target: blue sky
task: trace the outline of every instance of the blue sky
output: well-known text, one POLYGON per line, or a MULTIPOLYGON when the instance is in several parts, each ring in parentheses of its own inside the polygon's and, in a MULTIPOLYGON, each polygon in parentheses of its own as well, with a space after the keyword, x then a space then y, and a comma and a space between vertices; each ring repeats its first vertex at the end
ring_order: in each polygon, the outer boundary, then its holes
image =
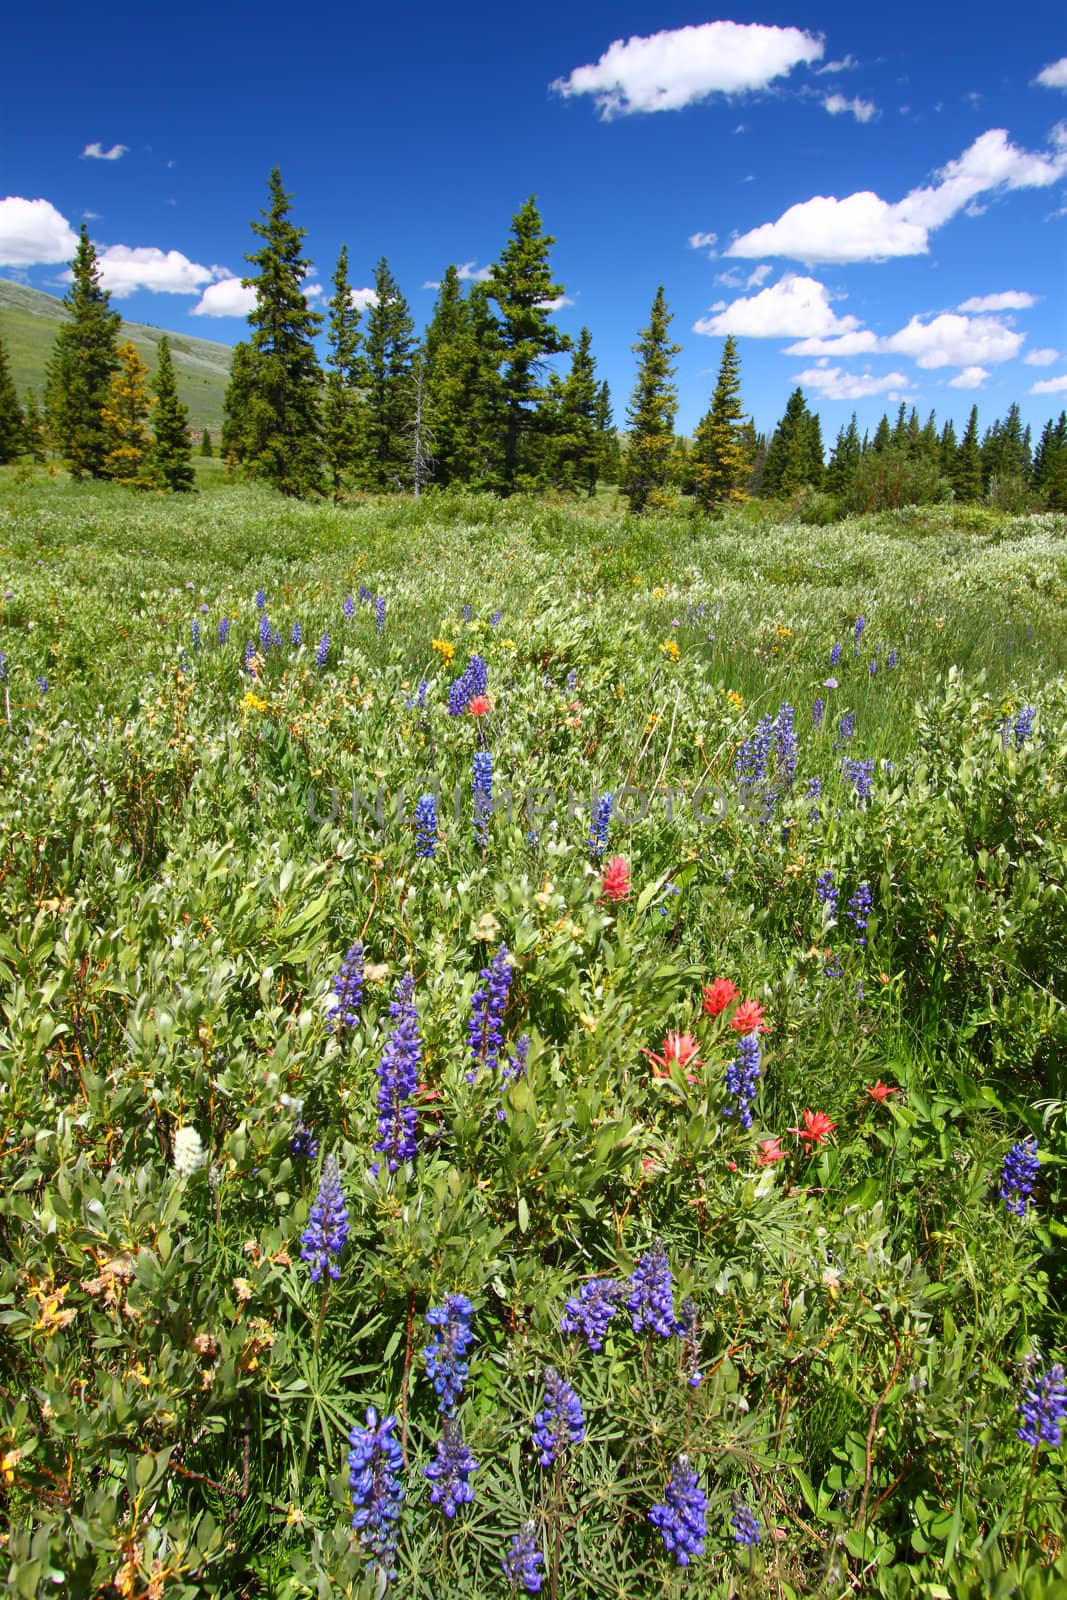
POLYGON ((477 274, 501 252, 514 211, 535 193, 566 297, 556 319, 572 335, 586 324, 621 426, 635 373, 631 347, 662 282, 678 344, 679 429, 690 431, 707 405, 726 332, 738 337, 744 405, 769 430, 798 382, 821 414, 828 444, 854 408, 863 428, 903 400, 961 423, 976 402, 983 427, 1016 399, 1035 429, 1067 403, 1067 16, 1055 0, 1033 0, 1017 12, 902 0, 880 14, 822 0, 709 10, 682 4, 542 5, 533 12, 493 5, 352 7, 206 6, 195 0, 178 11, 65 5, 48 17, 21 7, 5 23, 6 86, 0 111, 0 272, 57 295, 76 229, 86 218, 118 306, 129 318, 234 344, 244 333, 239 279, 272 167, 278 165, 325 293, 341 243, 348 243, 353 282, 365 288, 384 253, 421 326, 449 261, 477 274))

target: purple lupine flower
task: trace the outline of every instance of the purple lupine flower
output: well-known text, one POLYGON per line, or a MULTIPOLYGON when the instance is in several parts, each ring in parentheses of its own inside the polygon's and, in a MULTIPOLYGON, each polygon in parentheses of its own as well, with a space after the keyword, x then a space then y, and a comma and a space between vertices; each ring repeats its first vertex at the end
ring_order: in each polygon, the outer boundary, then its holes
POLYGON ((1030 1134, 1024 1139, 1013 1144, 1004 1159, 999 1194, 1009 1212, 1018 1216, 1025 1216, 1040 1165, 1036 1138, 1030 1134))
POLYGON ((421 1047, 417 1013, 413 1000, 414 976, 407 972, 396 985, 394 999, 388 1008, 395 1025, 386 1043, 378 1070, 379 1086, 377 1098, 379 1139, 373 1145, 374 1150, 385 1154, 389 1172, 394 1173, 402 1163, 413 1160, 418 1151, 415 1136, 417 1111, 409 1102, 417 1090, 421 1047))
POLYGON ((373 599, 373 591, 365 585, 360 585, 358 593, 359 602, 365 604, 370 603, 373 599))
POLYGON ((348 1454, 349 1480, 353 1508, 352 1527, 358 1531, 369 1561, 377 1566, 387 1580, 395 1576, 395 1550, 404 1491, 401 1477, 404 1465, 401 1446, 396 1437, 397 1417, 388 1415, 379 1425, 376 1409, 367 1407, 365 1427, 354 1426, 349 1436, 350 1450, 348 1454))
POLYGON ((438 830, 438 822, 435 797, 433 793, 428 793, 421 796, 416 803, 414 814, 416 833, 416 856, 420 858, 432 858, 436 853, 438 830))
POLYGON ((873 659, 868 662, 868 675, 871 677, 875 676, 877 672, 877 661, 873 659))
POLYGON ((768 774, 768 766, 775 735, 775 720, 768 716, 760 719, 751 738, 742 745, 735 756, 734 765, 739 784, 743 788, 749 788, 764 781, 768 774))
POLYGON ((841 765, 844 775, 854 789, 857 802, 864 803, 872 793, 875 764, 873 759, 854 761, 843 757, 841 765))
POLYGON ((866 930, 872 905, 872 899, 869 884, 861 881, 848 904, 848 912, 857 931, 857 943, 862 947, 867 946, 866 930))
POLYGON ((316 648, 315 659, 316 667, 321 670, 325 668, 328 658, 330 646, 330 640, 328 632, 324 632, 316 648))
POLYGON ((865 617, 861 615, 857 617, 854 629, 854 635, 855 647, 854 654, 858 653, 858 647, 864 631, 865 625, 865 617))
POLYGON ((466 1073, 467 1081, 473 1083, 479 1066, 487 1066, 491 1071, 497 1068, 503 1041, 502 1025, 512 973, 508 952, 505 946, 501 945, 489 966, 480 970, 482 983, 475 991, 472 1000, 472 1012, 468 1025, 468 1042, 474 1066, 466 1073))
POLYGON ((839 737, 835 747, 851 738, 854 732, 855 716, 854 712, 848 711, 841 718, 838 725, 838 733, 839 737))
POLYGON ((339 1031, 345 1027, 353 1028, 357 1025, 364 977, 364 953, 361 941, 357 939, 348 950, 338 973, 332 981, 335 999, 327 1014, 328 1020, 336 1026, 339 1031))
POLYGON ((839 894, 832 868, 827 868, 818 878, 816 884, 816 897, 819 905, 828 906, 831 921, 835 916, 839 894))
POLYGON ((272 626, 265 611, 261 614, 259 628, 259 643, 261 652, 265 654, 271 648, 272 640, 272 626))
POLYGON ((201 636, 199 620, 194 618, 191 625, 191 634, 193 647, 196 652, 200 649, 201 641, 201 636))
POLYGON ((1031 706, 1024 706, 1016 717, 1014 725, 1014 737, 1016 749, 1020 749, 1030 740, 1034 720, 1036 713, 1036 708, 1031 706))
POLYGON ((474 819, 473 825, 476 842, 483 848, 487 847, 489 840, 489 824, 492 808, 493 762, 490 751, 480 750, 474 753, 472 767, 472 803, 474 819))
POLYGON ((46 676, 42 674, 36 677, 36 683, 39 691, 43 696, 49 692, 49 682, 46 676))
POLYGON ((895 668, 898 662, 898 654, 896 650, 894 650, 888 653, 886 664, 887 668, 891 669, 895 668))
POLYGON ((526 1076, 527 1060, 531 1040, 527 1034, 522 1034, 516 1039, 513 1051, 506 1062, 501 1068, 501 1077, 504 1082, 516 1081, 526 1076))
POLYGON ((599 860, 607 847, 609 829, 613 803, 613 794, 609 790, 594 800, 592 811, 588 847, 593 860, 599 860))
POLYGON ((311 1131, 301 1120, 294 1129, 290 1142, 290 1152, 297 1160, 310 1161, 316 1158, 318 1151, 318 1141, 314 1137, 311 1131))
POLYGON ((841 651, 841 644, 835 643, 830 652, 830 665, 835 668, 840 661, 841 651))
POLYGON ((633 1332, 638 1333, 646 1329, 664 1338, 672 1337, 676 1328, 673 1307, 673 1281, 667 1257, 658 1241, 649 1252, 642 1256, 630 1278, 631 1292, 627 1301, 633 1332))
POLYGON ((735 1493, 731 1496, 732 1506, 731 1525, 735 1542, 741 1546, 751 1548, 760 1542, 761 1536, 760 1522, 741 1496, 735 1493))
POLYGON ((690 1388, 699 1387, 703 1377, 700 1367, 700 1337, 699 1314, 694 1298, 686 1296, 681 1303, 679 1319, 674 1332, 683 1340, 683 1362, 688 1374, 687 1381, 690 1388))
POLYGON ((686 1568, 692 1557, 703 1554, 706 1535, 707 1498, 699 1486, 696 1472, 692 1470, 687 1455, 678 1456, 671 1478, 666 1487, 664 1503, 655 1505, 648 1514, 649 1520, 659 1530, 666 1550, 675 1555, 678 1565, 686 1568))
POLYGON ((272 637, 271 641, 272 647, 276 649, 281 647, 282 643, 282 639, 280 631, 276 628, 272 630, 272 637))
POLYGON ((473 1488, 469 1482, 470 1474, 479 1467, 463 1440, 459 1424, 450 1418, 445 1420, 442 1437, 437 1440, 435 1461, 423 1468, 424 1475, 431 1483, 430 1498, 431 1504, 440 1505, 445 1516, 449 1521, 453 1518, 458 1507, 473 1500, 473 1488))
POLYGON ((375 624, 377 633, 382 634, 385 626, 386 612, 386 603, 383 596, 379 595, 374 599, 375 617, 375 624))
POLYGON ((255 596, 255 601, 257 608, 261 613, 264 610, 266 602, 264 589, 257 589, 255 596))
POLYGON ((290 638, 291 647, 298 648, 302 645, 302 629, 299 620, 293 622, 290 638))
POLYGON ((533 1439, 540 1464, 546 1468, 560 1460, 568 1444, 579 1444, 585 1437, 584 1417, 580 1400, 575 1390, 561 1378, 555 1368, 550 1366, 545 1371, 543 1409, 535 1415, 533 1439))
POLYGON ((488 689, 488 667, 483 658, 478 654, 474 654, 469 657, 467 671, 470 675, 471 689, 471 698, 486 693, 488 689))
POLYGON ((467 603, 462 608, 462 616, 464 622, 469 623, 472 619, 473 613, 473 609, 471 604, 467 603))
POLYGON ((755 1097, 758 1080, 760 1076, 760 1047, 758 1030, 739 1039, 736 1056, 727 1069, 725 1080, 726 1093, 736 1098, 736 1106, 724 1107, 723 1116, 732 1117, 736 1109, 742 1126, 747 1130, 751 1128, 753 1119, 750 1107, 755 1097))
POLYGON ((522 1530, 513 1536, 508 1554, 500 1565, 514 1594, 520 1587, 529 1593, 540 1593, 542 1576, 539 1569, 545 1561, 537 1542, 534 1521, 528 1521, 523 1526, 522 1530))
POLYGON ((496 628, 499 624, 502 618, 502 610, 498 609, 492 613, 489 619, 490 625, 491 627, 496 628))
POLYGON ((217 636, 219 645, 223 645, 227 642, 231 625, 229 618, 224 616, 220 618, 218 625, 217 636))
POLYGON ((344 600, 342 608, 343 614, 346 619, 351 620, 355 614, 355 602, 350 594, 344 600))
POLYGON ((594 1278, 581 1284, 578 1295, 567 1298, 559 1329, 566 1333, 580 1333, 584 1335, 589 1350, 600 1351, 608 1327, 626 1293, 624 1284, 616 1280, 605 1278, 594 1278))
POLYGON ((252 665, 255 654, 255 642, 251 639, 247 639, 244 654, 244 669, 250 677, 252 674, 252 665))
POLYGON ((348 1215, 344 1200, 336 1157, 332 1154, 326 1158, 323 1166, 318 1194, 311 1210, 307 1227, 301 1237, 301 1258, 309 1264, 311 1281, 317 1284, 325 1267, 333 1281, 340 1278, 338 1259, 348 1235, 348 1215))
POLYGON ((452 1416, 469 1373, 469 1365, 463 1358, 473 1338, 470 1328, 473 1305, 466 1295, 458 1293, 446 1296, 442 1306, 431 1308, 424 1319, 433 1330, 433 1341, 425 1347, 423 1353, 427 1373, 438 1397, 438 1410, 444 1417, 452 1416))
POLYGON ((5 653, 0 650, 0 682, 5 682, 7 679, 7 662, 5 653))
POLYGON ((775 748, 778 778, 787 788, 792 783, 795 773, 797 754, 797 740, 794 728, 794 712, 791 704, 785 702, 779 706, 775 721, 775 748))
POLYGON ((817 732, 821 729, 825 711, 825 700, 821 697, 817 697, 813 703, 812 712, 812 718, 813 726, 817 732))
POLYGON ((1055 1363, 1036 1377, 1028 1376, 1027 1385, 1019 1403, 1019 1411, 1024 1423, 1017 1431, 1017 1437, 1024 1443, 1036 1450, 1042 1442, 1057 1449, 1061 1442, 1061 1425, 1067 1418, 1067 1390, 1063 1363, 1055 1363))

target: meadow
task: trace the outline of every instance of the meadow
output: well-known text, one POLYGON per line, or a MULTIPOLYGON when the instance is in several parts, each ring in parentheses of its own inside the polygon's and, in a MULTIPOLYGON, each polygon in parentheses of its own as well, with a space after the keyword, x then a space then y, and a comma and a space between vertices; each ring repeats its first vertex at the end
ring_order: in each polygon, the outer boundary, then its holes
POLYGON ((1063 1469, 1067 1108, 1067 518, 942 505, 806 527, 788 507, 753 502, 715 521, 665 513, 632 520, 609 494, 585 506, 463 496, 304 505, 231 483, 204 461, 197 496, 159 497, 11 472, 0 486, 0 1561, 16 1596, 420 1597, 969 1597, 1067 1595, 1063 1469))

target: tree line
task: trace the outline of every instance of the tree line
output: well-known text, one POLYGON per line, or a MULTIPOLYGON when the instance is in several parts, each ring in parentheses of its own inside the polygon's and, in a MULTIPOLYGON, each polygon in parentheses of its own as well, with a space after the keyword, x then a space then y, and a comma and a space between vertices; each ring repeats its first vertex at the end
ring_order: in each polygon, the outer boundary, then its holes
MULTIPOLYGON (((365 313, 356 305, 345 246, 339 253, 325 315, 310 308, 305 287, 312 263, 303 254, 304 231, 290 217, 291 198, 274 169, 243 284, 255 292, 248 337, 234 348, 220 443, 229 468, 292 495, 406 492, 457 486, 503 494, 549 489, 593 496, 598 482, 616 483, 635 513, 674 504, 684 495, 703 513, 750 497, 822 499, 825 515, 941 500, 984 501, 1014 511, 1033 504, 1067 510, 1067 412, 1048 422, 1035 448, 1015 404, 979 438, 977 406, 958 441, 951 419, 939 429, 932 411, 924 423, 905 405, 861 438, 854 413, 826 456, 819 418, 797 387, 771 435, 760 434, 742 407, 738 347, 727 337, 710 405, 691 439, 676 434, 677 396, 670 312, 661 285, 636 343, 637 371, 621 440, 614 424, 609 386, 598 377, 588 328, 573 342, 550 319, 564 292, 550 268, 551 245, 532 196, 513 217, 506 245, 484 280, 464 286, 455 265, 446 268, 427 330, 418 340, 410 308, 384 256, 375 267, 373 295, 365 313), (549 368, 550 360, 569 354, 566 375, 549 368), (325 324, 325 366, 320 364, 315 342, 325 324)), ((193 479, 187 411, 178 399, 168 341, 160 339, 157 371, 152 380, 132 343, 118 344, 120 319, 101 284, 95 250, 83 224, 66 301, 70 320, 59 330, 47 373, 43 418, 30 395, 20 408, 0 341, 0 462, 25 452, 43 460, 46 443, 58 451, 75 477, 93 476, 141 487, 191 488, 193 479)))

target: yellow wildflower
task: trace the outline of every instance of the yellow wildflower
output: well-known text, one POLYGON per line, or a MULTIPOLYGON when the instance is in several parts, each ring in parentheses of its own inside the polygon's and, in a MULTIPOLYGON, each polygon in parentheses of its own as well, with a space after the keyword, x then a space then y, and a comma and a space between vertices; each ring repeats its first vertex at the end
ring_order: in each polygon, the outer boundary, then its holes
POLYGON ((251 711, 265 712, 269 703, 249 690, 245 694, 240 703, 241 710, 246 714, 251 711))
POLYGON ((673 639, 668 639, 659 645, 659 651, 676 663, 680 658, 680 650, 677 642, 673 639))
POLYGON ((12 1484, 14 1480, 14 1470, 23 1458, 23 1451, 17 1447, 5 1452, 0 1459, 0 1477, 8 1484, 12 1484))
POLYGON ((656 713, 652 713, 647 717, 646 728, 646 734, 652 732, 658 724, 660 720, 660 715, 656 713))
POLYGON ((655 586, 651 592, 652 598, 658 600, 666 597, 666 590, 661 586, 655 586))
POLYGON ((432 649, 440 654, 445 664, 450 666, 455 654, 455 646, 449 641, 442 639, 431 639, 431 645, 432 649))
POLYGON ((790 638, 794 637, 793 630, 783 624, 777 623, 775 631, 776 637, 780 639, 790 638))
POLYGON ((727 692, 726 697, 727 701, 739 712, 743 712, 745 708, 745 703, 742 697, 733 690, 727 692))

